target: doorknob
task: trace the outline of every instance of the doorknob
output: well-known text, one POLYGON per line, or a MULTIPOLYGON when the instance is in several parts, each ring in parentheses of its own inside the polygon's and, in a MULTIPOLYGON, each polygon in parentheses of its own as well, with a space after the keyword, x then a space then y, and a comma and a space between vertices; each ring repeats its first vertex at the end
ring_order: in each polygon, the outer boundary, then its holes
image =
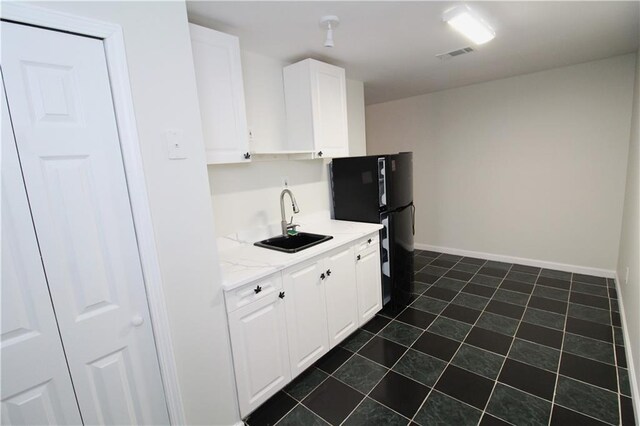
POLYGON ((132 317, 131 322, 132 325, 137 327, 142 325, 144 323, 144 319, 143 318, 140 314, 137 314, 132 317))

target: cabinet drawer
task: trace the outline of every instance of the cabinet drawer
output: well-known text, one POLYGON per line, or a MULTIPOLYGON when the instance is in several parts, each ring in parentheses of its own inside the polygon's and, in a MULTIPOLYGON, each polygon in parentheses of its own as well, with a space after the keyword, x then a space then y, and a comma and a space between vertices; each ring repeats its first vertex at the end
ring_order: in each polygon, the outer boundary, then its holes
POLYGON ((230 312, 234 311, 255 301, 260 300, 274 293, 282 290, 282 277, 280 271, 264 278, 242 286, 231 291, 225 292, 225 296, 227 311, 230 312))
POLYGON ((368 252, 369 250, 377 248, 379 244, 379 234, 374 234, 376 235, 371 235, 359 241, 356 245, 356 255, 358 254, 362 255, 365 251, 368 252))

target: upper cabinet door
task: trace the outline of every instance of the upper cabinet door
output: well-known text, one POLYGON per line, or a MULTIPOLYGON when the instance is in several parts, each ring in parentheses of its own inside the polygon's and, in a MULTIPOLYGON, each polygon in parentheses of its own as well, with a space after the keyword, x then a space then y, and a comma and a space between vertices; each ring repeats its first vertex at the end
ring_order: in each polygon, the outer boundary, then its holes
POLYGON ((317 155, 325 157, 333 157, 348 156, 348 132, 345 73, 344 69, 317 61, 311 61, 311 90, 313 109, 315 148, 317 155))
POLYGON ((236 163, 249 161, 248 131, 247 124, 239 42, 237 37, 196 25, 190 24, 191 37, 196 79, 204 139, 208 164, 236 163))
POLYGON ((302 151, 313 151, 315 158, 349 156, 345 70, 310 58, 283 68, 284 78, 288 145, 290 149, 302 151))

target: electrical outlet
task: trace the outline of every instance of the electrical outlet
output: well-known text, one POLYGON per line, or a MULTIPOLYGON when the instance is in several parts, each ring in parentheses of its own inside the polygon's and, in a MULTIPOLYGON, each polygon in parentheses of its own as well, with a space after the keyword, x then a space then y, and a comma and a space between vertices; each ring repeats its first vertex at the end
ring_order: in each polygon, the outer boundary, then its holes
POLYGON ((625 285, 628 284, 630 269, 629 267, 626 267, 625 280, 625 285))
POLYGON ((283 176, 281 179, 282 184, 284 187, 288 187, 290 183, 289 180, 289 178, 287 176, 283 176))

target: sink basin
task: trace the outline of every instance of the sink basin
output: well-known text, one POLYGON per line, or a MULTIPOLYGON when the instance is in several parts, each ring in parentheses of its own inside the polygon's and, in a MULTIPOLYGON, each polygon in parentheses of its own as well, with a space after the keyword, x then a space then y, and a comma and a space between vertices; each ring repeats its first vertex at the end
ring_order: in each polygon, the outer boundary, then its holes
POLYGON ((333 238, 332 236, 300 232, 300 233, 288 237, 280 236, 270 238, 254 243, 255 246, 261 247, 288 253, 294 253, 311 247, 329 240, 333 238))

